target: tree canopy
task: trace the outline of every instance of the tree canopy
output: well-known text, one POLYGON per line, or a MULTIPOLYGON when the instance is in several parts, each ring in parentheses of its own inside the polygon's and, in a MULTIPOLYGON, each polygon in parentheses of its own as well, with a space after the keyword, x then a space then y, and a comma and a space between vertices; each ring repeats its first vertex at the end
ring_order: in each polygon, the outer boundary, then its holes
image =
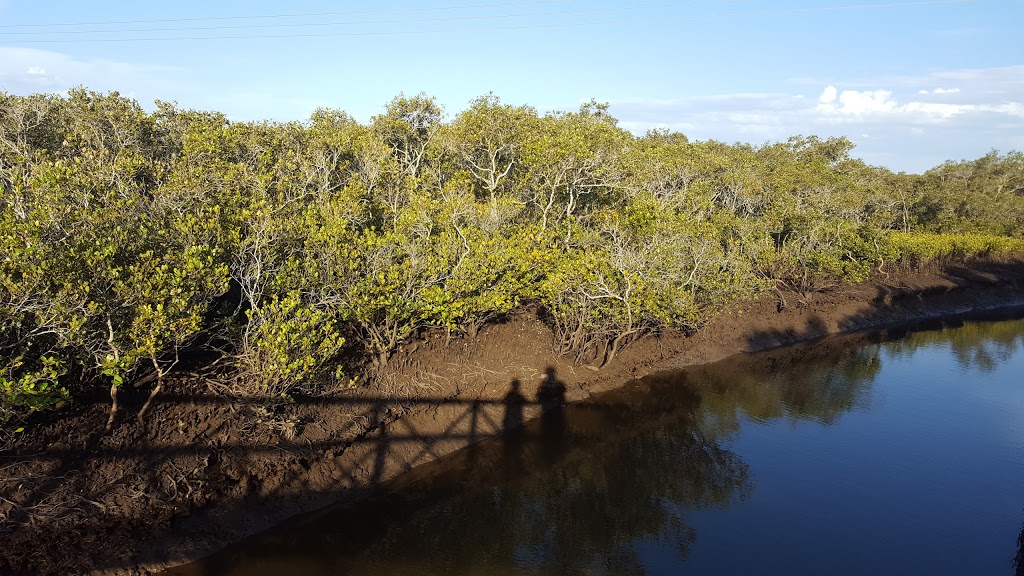
POLYGON ((431 96, 398 96, 365 126, 338 110, 319 109, 305 122, 230 122, 222 114, 188 110, 161 101, 148 113, 130 98, 75 89, 65 96, 0 94, 0 357, 0 419, 63 405, 80 392, 99 386, 109 388, 116 408, 117 389, 127 381, 154 381, 154 394, 182 356, 202 347, 220 350, 224 375, 238 393, 278 396, 349 381, 359 370, 384 368, 398 347, 432 329, 473 337, 481 327, 525 305, 536 306, 553 330, 553 348, 582 364, 604 365, 629 343, 662 330, 695 331, 729 302, 784 288, 808 292, 858 280, 889 265, 1024 250, 1024 155, 993 152, 973 161, 948 162, 921 175, 896 174, 854 159, 849 139, 800 136, 760 146, 692 141, 683 135, 659 130, 637 137, 617 125, 606 106, 592 101, 577 111, 542 114, 486 94, 449 119, 431 96))

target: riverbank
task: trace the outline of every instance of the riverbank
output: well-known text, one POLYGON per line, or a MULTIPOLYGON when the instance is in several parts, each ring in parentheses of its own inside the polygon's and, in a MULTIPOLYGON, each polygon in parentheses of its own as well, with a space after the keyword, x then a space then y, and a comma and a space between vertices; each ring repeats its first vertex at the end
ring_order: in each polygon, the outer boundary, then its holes
MULTIPOLYGON (((5 531, 0 546, 0 571, 14 573, 145 573, 194 559, 295 514, 366 495, 375 485, 519 423, 508 421, 509 391, 518 389, 521 420, 537 416, 547 400, 540 385, 559 382, 567 401, 577 401, 654 372, 712 362, 738 353, 763 350, 831 334, 892 326, 914 321, 1024 304, 1024 261, 1006 261, 879 277, 869 282, 806 295, 791 293, 732 307, 693 336, 668 334, 642 341, 623 351, 613 364, 599 372, 571 365, 551 353, 551 331, 528 311, 485 330, 473 341, 434 339, 411 345, 396 358, 394 373, 371 388, 353 390, 324 398, 303 398, 271 409, 208 393, 199 382, 177 381, 159 398, 142 426, 126 416, 111 434, 101 435, 107 407, 102 398, 83 404, 54 421, 28 428, 0 463, 5 531)), ((126 414, 141 407, 145 391, 126 395, 126 414)))

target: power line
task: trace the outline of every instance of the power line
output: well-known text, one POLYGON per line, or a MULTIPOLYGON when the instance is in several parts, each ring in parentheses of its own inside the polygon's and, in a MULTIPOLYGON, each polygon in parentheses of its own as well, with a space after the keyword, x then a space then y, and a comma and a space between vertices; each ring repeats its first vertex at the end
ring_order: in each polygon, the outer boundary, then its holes
POLYGON ((486 27, 453 29, 449 28, 384 31, 310 33, 305 34, 248 35, 195 36, 189 37, 119 38, 31 40, 17 40, 21 44, 60 43, 81 43, 96 42, 109 43, 132 42, 187 41, 243 39, 251 40, 338 37, 352 37, 422 35, 440 33, 446 34, 472 32, 511 31, 609 25, 620 24, 655 23, 669 21, 686 21, 735 17, 745 17, 834 12, 841 11, 967 4, 973 3, 977 0, 935 0, 929 1, 869 4, 760 11, 680 16, 668 16, 660 18, 630 19, 544 24, 498 27, 486 27))
POLYGON ((22 24, 0 25, 0 28, 39 27, 68 27, 83 26, 183 22, 216 21, 258 19, 271 19, 351 15, 456 10, 522 6, 572 3, 578 0, 537 0, 533 1, 479 4, 439 6, 439 7, 402 8, 354 11, 293 13, 262 15, 251 15, 208 17, 201 17, 107 21, 78 22, 74 23, 22 24))
POLYGON ((79 30, 55 32, 44 31, 16 32, 4 32, 3 35, 30 35, 34 36, 54 34, 66 35, 71 34, 122 33, 157 32, 179 32, 209 30, 315 27, 351 25, 368 25, 437 22, 517 18, 524 17, 574 15, 652 9, 672 8, 713 4, 738 3, 744 0, 706 0, 694 2, 622 6, 607 8, 539 12, 513 13, 490 15, 455 16, 410 20, 390 20, 346 21, 298 23, 255 24, 215 26, 154 28, 106 30, 79 30))

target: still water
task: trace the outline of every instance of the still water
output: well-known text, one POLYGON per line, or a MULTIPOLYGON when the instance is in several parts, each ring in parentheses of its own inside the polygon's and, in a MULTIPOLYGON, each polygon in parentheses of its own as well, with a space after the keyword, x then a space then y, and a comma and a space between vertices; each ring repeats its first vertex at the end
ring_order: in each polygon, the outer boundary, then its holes
POLYGON ((891 574, 1013 575, 1024 516, 1024 320, 961 323, 911 332, 838 337, 767 353, 735 357, 711 366, 643 379, 587 403, 548 411, 544 418, 498 441, 489 441, 400 479, 386 493, 360 506, 327 511, 262 534, 174 574, 232 575, 283 574, 297 575, 772 574, 886 575, 891 574))

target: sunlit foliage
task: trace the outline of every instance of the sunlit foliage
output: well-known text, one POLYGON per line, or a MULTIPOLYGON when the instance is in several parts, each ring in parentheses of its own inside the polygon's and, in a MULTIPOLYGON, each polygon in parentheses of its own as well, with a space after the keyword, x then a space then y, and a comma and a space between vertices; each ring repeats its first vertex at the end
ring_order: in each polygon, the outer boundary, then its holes
POLYGON ((848 139, 801 137, 762 146, 689 141, 684 135, 659 130, 638 138, 620 127, 605 105, 590 101, 575 112, 542 113, 486 94, 450 118, 429 95, 398 96, 365 126, 339 110, 317 110, 307 122, 230 122, 222 114, 184 110, 162 101, 149 113, 129 98, 77 89, 66 95, 0 96, 0 358, 0 419, 67 404, 79 392, 109 388, 116 414, 117 389, 129 382, 152 382, 155 395, 167 373, 202 349, 219 351, 217 381, 237 393, 262 397, 319 391, 386 368, 399 347, 434 329, 449 337, 474 337, 486 324, 531 306, 552 326, 554 349, 579 363, 602 367, 629 343, 664 330, 694 332, 728 303, 770 290, 819 290, 865 278, 895 263, 913 265, 1024 250, 1024 162, 1020 153, 991 153, 976 161, 945 164, 921 176, 892 173, 853 159, 848 139))

